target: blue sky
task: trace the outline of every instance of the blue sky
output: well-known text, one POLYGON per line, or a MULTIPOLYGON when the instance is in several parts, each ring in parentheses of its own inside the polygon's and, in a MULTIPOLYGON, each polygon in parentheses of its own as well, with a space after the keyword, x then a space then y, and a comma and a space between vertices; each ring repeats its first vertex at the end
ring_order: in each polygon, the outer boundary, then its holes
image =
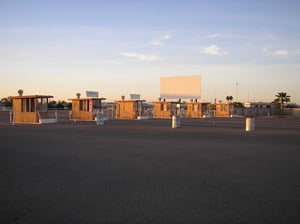
POLYGON ((119 99, 122 94, 128 98, 130 93, 139 93, 145 100, 156 101, 160 94, 160 77, 170 76, 201 75, 201 100, 211 102, 215 99, 225 101, 226 96, 231 95, 238 101, 272 101, 278 92, 285 91, 291 96, 292 102, 300 104, 300 2, 288 0, 265 1, 200 1, 180 1, 162 0, 158 1, 128 0, 93 1, 89 0, 81 1, 53 0, 49 1, 35 0, 0 0, 0 75, 1 81, 0 98, 17 94, 18 89, 22 88, 25 94, 51 94, 58 100, 66 100, 74 97, 77 91, 84 95, 86 90, 99 91, 100 95, 111 101, 119 99))

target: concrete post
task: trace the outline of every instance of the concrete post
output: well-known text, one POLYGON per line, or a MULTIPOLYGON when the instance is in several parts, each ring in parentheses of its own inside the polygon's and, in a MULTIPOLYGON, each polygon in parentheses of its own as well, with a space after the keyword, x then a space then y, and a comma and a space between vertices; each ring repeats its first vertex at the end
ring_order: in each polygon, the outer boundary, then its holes
POLYGON ((255 118, 246 118, 246 129, 244 130, 249 131, 253 131, 255 128, 255 118))

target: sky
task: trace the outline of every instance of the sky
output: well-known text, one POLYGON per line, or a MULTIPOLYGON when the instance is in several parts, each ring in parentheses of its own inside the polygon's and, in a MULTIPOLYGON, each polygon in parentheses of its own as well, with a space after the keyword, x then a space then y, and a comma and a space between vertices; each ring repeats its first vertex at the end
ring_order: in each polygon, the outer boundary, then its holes
POLYGON ((233 96, 233 101, 246 102, 272 102, 278 92, 288 92, 292 103, 300 104, 300 0, 259 0, 245 1, 223 0, 150 0, 80 0, 0 0, 0 98, 16 95, 19 89, 23 89, 24 95, 41 94, 53 95, 55 100, 65 100, 76 97, 76 92, 84 96, 86 90, 97 91, 109 101, 119 100, 123 94, 128 99, 130 94, 141 94, 141 98, 150 101, 156 101, 160 95, 160 77, 201 75, 201 102, 226 101, 226 96, 233 96))

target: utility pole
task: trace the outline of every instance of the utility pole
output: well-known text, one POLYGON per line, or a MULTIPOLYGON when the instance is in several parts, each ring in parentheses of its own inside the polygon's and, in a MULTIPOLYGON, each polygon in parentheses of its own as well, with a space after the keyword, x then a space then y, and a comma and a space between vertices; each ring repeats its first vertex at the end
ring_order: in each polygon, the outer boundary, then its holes
POLYGON ((236 87, 236 102, 238 102, 238 82, 235 83, 236 87))

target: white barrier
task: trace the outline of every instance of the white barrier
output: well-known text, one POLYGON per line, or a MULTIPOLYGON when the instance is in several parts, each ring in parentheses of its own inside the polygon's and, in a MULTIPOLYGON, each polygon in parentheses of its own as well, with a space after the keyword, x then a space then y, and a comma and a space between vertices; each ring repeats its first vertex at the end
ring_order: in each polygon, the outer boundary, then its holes
POLYGON ((55 118, 41 118, 40 112, 38 110, 39 124, 50 124, 57 123, 58 118, 57 111, 55 111, 55 118))
POLYGON ((244 130, 249 131, 253 131, 255 128, 255 118, 246 118, 246 129, 244 130))
POLYGON ((179 116, 177 116, 173 115, 172 118, 172 128, 177 128, 181 126, 180 121, 180 120, 179 116))
POLYGON ((102 113, 101 112, 97 112, 97 115, 95 119, 96 123, 96 125, 104 125, 104 117, 102 113))
POLYGON ((149 116, 138 116, 137 118, 138 120, 142 120, 149 119, 149 116))
POLYGON ((57 119, 55 118, 46 118, 44 119, 39 119, 39 124, 50 124, 57 123, 57 119))

